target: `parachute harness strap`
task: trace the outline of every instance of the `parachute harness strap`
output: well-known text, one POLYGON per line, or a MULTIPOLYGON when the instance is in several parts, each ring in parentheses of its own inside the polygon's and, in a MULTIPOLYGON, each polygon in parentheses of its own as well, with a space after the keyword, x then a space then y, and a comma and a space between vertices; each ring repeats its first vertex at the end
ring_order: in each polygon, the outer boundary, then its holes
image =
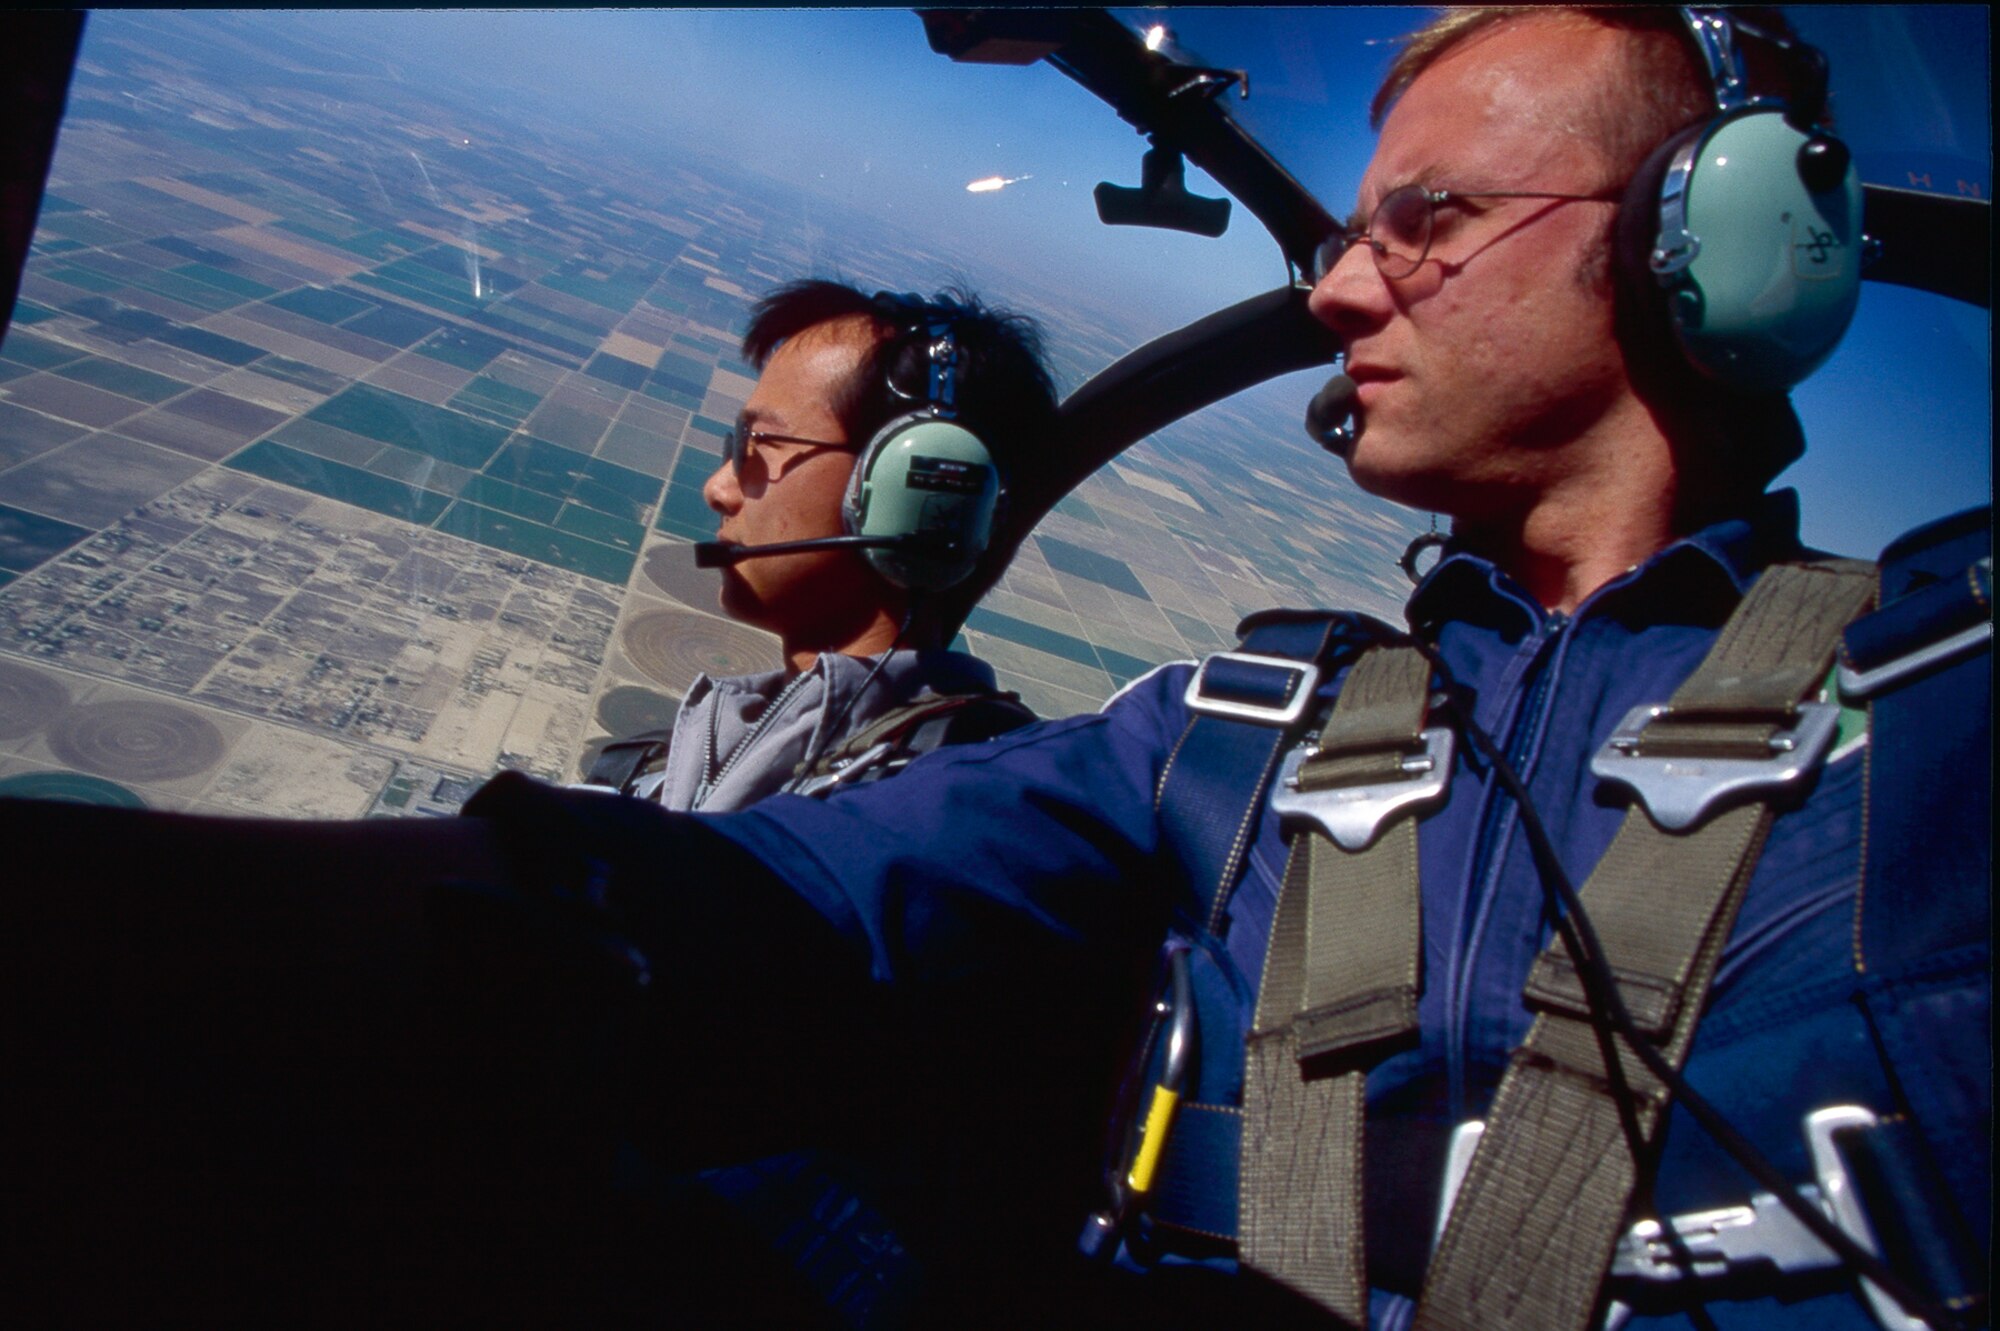
MULTIPOLYGON (((1657 1142, 1669 1093, 1592 1002, 1563 945, 1553 943, 1534 965, 1525 994, 1540 1014, 1511 1061, 1427 1276, 1417 1318, 1419 1331, 1480 1327, 1486 1331, 1585 1331, 1594 1317, 1602 1284, 1636 1184, 1657 1142)), ((1771 820, 1770 789, 1755 800, 1708 813, 1697 825, 1666 831, 1636 804, 1582 893, 1612 979, 1642 1034, 1675 1069, 1685 1061, 1713 974, 1771 820)), ((1873 598, 1872 566, 1846 560, 1768 569, 1730 620, 1708 657, 1678 690, 1648 745, 1671 754, 1677 727, 1693 760, 1733 748, 1766 748, 1805 694, 1826 676, 1839 633, 1873 598)))
MULTIPOLYGON (((1239 1181, 1239 1253, 1246 1264, 1298 1290, 1354 1324, 1366 1324, 1367 1301, 1362 1216, 1364 1090, 1368 1066, 1416 1038, 1421 934, 1415 818, 1393 819, 1360 851, 1343 849, 1317 827, 1294 835, 1274 918, 1254 1023, 1247 1042, 1239 1181)), ((1413 647, 1379 647, 1366 652, 1353 669, 1313 753, 1297 770, 1300 790, 1328 789, 1400 777, 1407 754, 1423 748, 1422 731, 1430 694, 1430 663, 1413 647)))

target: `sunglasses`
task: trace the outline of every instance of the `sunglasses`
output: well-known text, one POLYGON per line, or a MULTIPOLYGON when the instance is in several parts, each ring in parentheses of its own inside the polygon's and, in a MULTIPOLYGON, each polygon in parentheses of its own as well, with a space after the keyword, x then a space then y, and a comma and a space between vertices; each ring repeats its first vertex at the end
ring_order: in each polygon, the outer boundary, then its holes
POLYGON ((815 440, 738 426, 726 432, 722 440, 723 456, 739 479, 753 444, 787 444, 822 449, 857 450, 863 445, 852 442, 815 440))

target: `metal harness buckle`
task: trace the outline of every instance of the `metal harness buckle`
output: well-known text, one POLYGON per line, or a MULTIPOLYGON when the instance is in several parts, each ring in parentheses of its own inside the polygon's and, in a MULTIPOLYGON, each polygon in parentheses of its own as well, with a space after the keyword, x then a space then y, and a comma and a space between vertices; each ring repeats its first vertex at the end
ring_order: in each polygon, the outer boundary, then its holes
MULTIPOLYGON (((1879 1256, 1882 1251, 1838 1148, 1836 1133, 1876 1127, 1879 1118, 1873 1111, 1858 1105, 1839 1105, 1812 1112, 1805 1118, 1805 1133, 1824 1208, 1839 1228, 1865 1250, 1879 1256)), ((1926 1322, 1905 1312, 1903 1307, 1872 1281, 1861 1279, 1860 1286, 1877 1322, 1886 1331, 1930 1331, 1926 1322)))
POLYGON ((1143 1119, 1135 1117, 1125 1125, 1119 1146, 1107 1172, 1111 1205, 1089 1216, 1079 1240, 1079 1251, 1092 1260, 1105 1260, 1115 1253, 1129 1223, 1142 1209, 1157 1180, 1157 1172, 1199 1043, 1199 1025, 1193 992, 1188 945, 1177 939, 1169 941, 1164 954, 1165 981, 1162 995, 1155 1002, 1156 1026, 1138 1049, 1134 1077, 1142 1077, 1160 1038, 1165 1040, 1160 1075, 1148 1099, 1143 1119))
MULTIPOLYGON (((1758 1192, 1744 1204, 1637 1222, 1618 1239, 1608 1274, 1611 1280, 1659 1288, 1685 1281, 1715 1280, 1761 1267, 1786 1276, 1842 1267, 1842 1259, 1822 1242, 1771 1193, 1758 1192), (1665 1234, 1669 1226, 1693 1261, 1683 1268, 1665 1234)), ((1834 1138, 1838 1132, 1875 1126, 1876 1113, 1859 1105, 1837 1105, 1808 1113, 1801 1121, 1817 1180, 1798 1189, 1799 1195, 1822 1212, 1862 1248, 1877 1255, 1881 1251, 1834 1138)), ((1434 1242, 1440 1239, 1486 1125, 1474 1119, 1459 1125, 1451 1139, 1434 1242)), ((1929 1331, 1927 1324, 1908 1314, 1874 1283, 1863 1279, 1860 1284, 1874 1318, 1885 1331, 1929 1331)), ((1608 1308, 1603 1331, 1617 1331, 1634 1315, 1631 1306, 1613 1299, 1608 1308)))
POLYGON ((1321 676, 1318 667, 1310 662, 1251 653, 1221 652, 1205 657, 1190 681, 1183 700, 1191 712, 1254 722, 1277 727, 1287 727, 1298 721, 1312 703, 1321 676), (1275 692, 1279 701, 1265 704, 1248 697, 1227 697, 1207 692, 1211 667, 1219 663, 1278 671, 1283 678, 1275 692))
POLYGON ((1299 771, 1305 762, 1321 754, 1317 741, 1310 739, 1284 757, 1271 797, 1271 807, 1282 821, 1296 819, 1313 823, 1345 850, 1358 851, 1367 848, 1388 818, 1407 806, 1433 800, 1444 793, 1453 766, 1454 736, 1448 727, 1430 727, 1419 732, 1425 752, 1404 757, 1401 776, 1359 784, 1309 791, 1300 790, 1299 771))
POLYGON ((1973 652, 1990 643, 1993 636, 1991 581, 1992 561, 1988 555, 1970 565, 1963 580, 1944 580, 1912 592, 1851 626, 1844 638, 1838 674, 1841 696, 1858 702, 1910 677, 1973 652), (1884 618, 1893 620, 1909 608, 1917 610, 1909 634, 1919 639, 1916 645, 1887 660, 1880 656, 1881 647, 1906 641, 1901 634, 1890 634, 1888 643, 1868 641, 1875 636, 1863 632, 1859 661, 1849 656, 1855 631, 1884 618))
MULTIPOLYGON (((1612 1278, 1671 1285, 1688 1278, 1716 1279, 1758 1263, 1768 1263, 1782 1273, 1799 1273, 1839 1266, 1839 1259, 1769 1192, 1753 1193, 1748 1203, 1670 1217, 1666 1222, 1650 1219, 1638 1221, 1619 1241, 1609 1270, 1612 1278), (1683 1269, 1665 1233, 1669 1224, 1693 1262, 1683 1269)), ((1819 1188, 1805 1184, 1798 1193, 1821 1210, 1826 1209, 1819 1188)))
POLYGON ((1769 758, 1688 757, 1641 752, 1642 734, 1652 722, 1672 714, 1673 708, 1663 705, 1642 705, 1629 711, 1589 764, 1593 775, 1631 787, 1659 827, 1678 831, 1698 824, 1716 802, 1795 782, 1816 768, 1831 747, 1842 711, 1837 703, 1798 703, 1790 729, 1771 738, 1769 758))

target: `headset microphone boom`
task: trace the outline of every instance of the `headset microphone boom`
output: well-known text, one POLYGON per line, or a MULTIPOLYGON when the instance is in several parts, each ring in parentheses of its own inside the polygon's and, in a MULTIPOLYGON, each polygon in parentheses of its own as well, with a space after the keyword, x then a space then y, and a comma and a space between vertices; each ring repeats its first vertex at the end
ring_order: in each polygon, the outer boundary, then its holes
POLYGON ((697 542, 693 546, 696 568, 728 567, 748 559, 765 556, 833 549, 906 549, 924 546, 924 553, 947 559, 956 553, 956 542, 930 533, 906 533, 898 535, 842 535, 756 545, 745 545, 724 541, 697 542))

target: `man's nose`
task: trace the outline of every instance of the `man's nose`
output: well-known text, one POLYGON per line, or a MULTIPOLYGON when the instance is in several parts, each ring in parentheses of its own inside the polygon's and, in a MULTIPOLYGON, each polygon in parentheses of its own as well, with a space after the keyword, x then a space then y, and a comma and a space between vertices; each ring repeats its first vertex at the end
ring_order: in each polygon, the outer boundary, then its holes
POLYGON ((704 482, 702 493, 705 504, 715 512, 726 515, 735 511, 741 506, 742 496, 732 464, 725 458, 704 482))
POLYGON ((1309 308, 1314 317, 1337 332, 1352 334, 1376 325, 1392 306, 1388 284, 1375 265, 1369 244, 1365 239, 1358 239, 1347 247, 1330 269, 1313 288, 1309 298, 1309 308))

